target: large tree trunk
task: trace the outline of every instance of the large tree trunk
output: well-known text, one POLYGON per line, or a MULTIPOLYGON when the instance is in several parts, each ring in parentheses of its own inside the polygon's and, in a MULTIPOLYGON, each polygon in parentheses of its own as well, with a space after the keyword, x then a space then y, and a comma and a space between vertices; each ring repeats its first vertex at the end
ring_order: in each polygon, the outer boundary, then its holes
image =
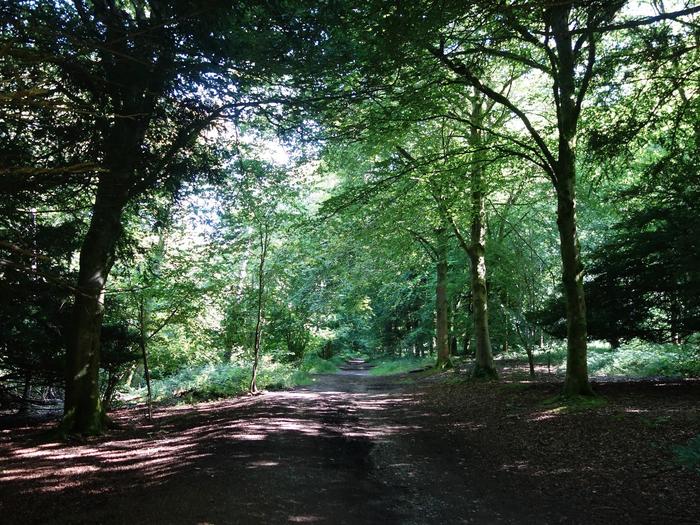
POLYGON ((578 115, 573 44, 569 26, 571 5, 559 5, 552 8, 549 13, 559 61, 555 85, 559 106, 557 121, 559 134, 558 141, 558 158, 554 171, 557 196, 557 223, 559 232, 562 263, 563 283, 566 300, 567 322, 567 367, 564 391, 565 395, 592 395, 592 390, 588 379, 587 360, 587 330, 586 309, 583 285, 583 265, 581 259, 576 220, 576 163, 575 149, 578 115))
POLYGON ((105 284, 114 261, 114 251, 121 234, 121 217, 127 193, 124 185, 115 184, 116 175, 109 173, 100 181, 89 229, 81 247, 78 283, 73 312, 73 322, 66 357, 66 383, 64 413, 64 427, 66 431, 82 434, 95 434, 101 431, 103 418, 99 393, 99 361, 100 339, 104 306, 103 301, 105 284))
MULTIPOLYGON (((471 235, 469 251, 469 255, 471 266, 471 284, 474 330, 476 345, 476 360, 473 373, 474 377, 497 378, 497 373, 494 366, 489 332, 485 250, 486 238, 486 217, 484 197, 483 165, 478 157, 482 142, 481 131, 477 126, 472 126, 470 134, 470 144, 476 153, 472 163, 471 178, 471 235)), ((480 124, 483 119, 481 106, 482 102, 481 97, 475 94, 472 109, 472 119, 475 124, 480 124)))
POLYGON ((566 302, 567 324, 567 366, 564 390, 565 395, 592 395, 592 390, 588 379, 587 358, 587 333, 586 308, 583 284, 583 265, 581 261, 579 244, 576 227, 576 214, 574 180, 562 180, 560 174, 557 202, 558 217, 557 221, 559 232, 562 263, 563 280, 566 302))
POLYGON ((436 252, 437 256, 436 267, 437 280, 436 289, 436 338, 437 358, 436 367, 441 368, 449 367, 451 364, 449 342, 449 319, 447 289, 448 267, 447 254, 448 250, 447 237, 447 230, 444 226, 436 229, 436 252))
POLYGON ((486 276, 485 249, 484 245, 486 229, 483 219, 484 208, 483 203, 483 196, 480 191, 475 191, 472 197, 472 205, 475 206, 472 219, 472 243, 470 252, 471 270, 471 279, 474 331, 476 343, 476 361, 474 371, 474 377, 497 377, 497 373, 494 367, 488 320, 488 306, 486 276))

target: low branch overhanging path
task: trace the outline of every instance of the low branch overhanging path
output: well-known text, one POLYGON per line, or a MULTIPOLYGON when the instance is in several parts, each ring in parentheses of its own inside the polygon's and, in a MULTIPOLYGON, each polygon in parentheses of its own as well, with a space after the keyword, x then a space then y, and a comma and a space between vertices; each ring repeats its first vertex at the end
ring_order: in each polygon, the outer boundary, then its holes
MULTIPOLYGON (((416 381, 416 373, 388 378, 369 375, 367 362, 348 362, 338 374, 318 376, 312 386, 251 397, 160 409, 150 425, 131 409, 115 413, 121 428, 85 444, 71 445, 43 440, 26 428, 0 432, 0 514, 2 523, 348 523, 489 523, 558 522, 568 517, 574 522, 601 523, 612 519, 604 499, 590 507, 579 495, 568 500, 538 491, 542 481, 566 486, 568 465, 522 464, 516 444, 522 440, 534 441, 529 433, 510 435, 507 425, 516 424, 523 428, 553 423, 548 412, 503 415, 513 398, 476 401, 489 388, 466 402, 463 414, 440 410, 435 393, 450 390, 447 385, 416 381)), ((620 500, 614 513, 634 523, 639 517, 629 513, 639 502, 620 500)), ((556 428, 539 435, 532 446, 541 449, 562 431, 556 428)), ((693 491, 683 476, 674 492, 693 491)), ((592 465, 582 474, 596 476, 592 465)), ((458 391, 443 395, 463 395, 458 391)))

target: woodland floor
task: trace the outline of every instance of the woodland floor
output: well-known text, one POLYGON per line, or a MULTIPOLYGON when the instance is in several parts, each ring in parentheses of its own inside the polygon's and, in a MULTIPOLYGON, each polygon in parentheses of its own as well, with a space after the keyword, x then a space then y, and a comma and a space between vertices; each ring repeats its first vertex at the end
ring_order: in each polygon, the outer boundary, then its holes
POLYGON ((700 475, 675 465, 671 448, 700 432, 700 382, 613 382, 596 385, 606 402, 600 406, 576 410, 542 402, 557 395, 561 385, 550 381, 529 382, 519 371, 505 368, 500 384, 465 383, 454 373, 373 377, 357 370, 319 377, 312 386, 254 397, 158 409, 152 423, 145 422, 142 410, 121 410, 112 415, 119 426, 102 437, 82 443, 63 443, 47 437, 48 421, 42 427, 17 425, 0 429, 0 523, 163 523, 172 524, 279 523, 388 524, 401 523, 698 523, 700 519, 700 475))

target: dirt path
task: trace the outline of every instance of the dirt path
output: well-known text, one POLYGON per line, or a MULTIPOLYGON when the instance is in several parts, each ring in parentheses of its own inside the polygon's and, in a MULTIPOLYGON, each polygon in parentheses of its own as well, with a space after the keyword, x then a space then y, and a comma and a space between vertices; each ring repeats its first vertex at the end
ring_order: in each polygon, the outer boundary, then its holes
MULTIPOLYGON (((456 457, 436 453, 441 445, 430 424, 435 415, 421 412, 416 393, 408 394, 399 382, 367 375, 367 371, 344 371, 338 374, 318 377, 313 386, 285 392, 273 392, 254 399, 242 399, 164 410, 152 425, 114 432, 112 438, 70 447, 53 442, 29 446, 25 440, 7 445, 0 475, 0 510, 3 523, 372 523, 426 523, 442 517, 453 523, 468 522, 481 514, 462 476, 455 476, 456 457), (460 494, 458 509, 446 492, 460 494)), ((128 411, 117 414, 118 422, 128 426, 128 411)))
MULTIPOLYGON (((374 378, 361 371, 346 371, 336 375, 320 376, 311 387, 247 398, 163 409, 151 425, 146 425, 129 410, 115 414, 122 428, 94 441, 70 446, 44 440, 28 430, 2 431, 0 446, 0 523, 166 523, 171 524, 280 523, 387 524, 406 523, 609 523, 610 513, 586 506, 586 500, 575 495, 567 502, 539 493, 532 473, 525 478, 500 467, 509 465, 508 458, 484 453, 485 439, 501 450, 497 437, 482 433, 476 427, 491 420, 476 407, 477 417, 463 417, 438 409, 428 389, 408 387, 400 379, 374 378)), ((620 514, 639 524, 640 519, 622 509, 620 514)), ((629 506, 621 499, 617 506, 629 506)))

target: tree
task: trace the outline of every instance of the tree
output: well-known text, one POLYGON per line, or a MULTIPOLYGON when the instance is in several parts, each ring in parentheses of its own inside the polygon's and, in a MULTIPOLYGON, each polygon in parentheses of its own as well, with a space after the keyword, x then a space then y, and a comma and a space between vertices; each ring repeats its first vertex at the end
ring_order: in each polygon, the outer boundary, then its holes
POLYGON ((257 376, 260 357, 260 353, 262 333, 263 311, 265 288, 265 265, 267 258, 270 241, 270 237, 269 224, 263 224, 258 233, 259 239, 259 262, 257 276, 257 288, 256 317, 254 333, 252 374, 249 389, 250 394, 257 394, 257 376))
POLYGON ((616 196, 621 212, 621 218, 613 224, 604 242, 592 252, 591 279, 586 284, 587 295, 595 302, 590 330, 597 337, 608 340, 616 347, 621 342, 635 337, 651 341, 679 343, 698 331, 700 324, 700 274, 696 265, 700 252, 695 233, 700 226, 695 208, 700 196, 700 176, 697 159, 700 148, 700 128, 697 117, 697 100, 680 106, 692 117, 681 123, 673 116, 674 134, 652 137, 652 144, 645 149, 656 150, 655 158, 643 165, 641 178, 616 196))
POLYGON ((589 2, 569 1, 545 6, 480 6, 481 11, 463 31, 451 29, 440 34, 439 45, 426 44, 430 53, 452 73, 510 111, 519 118, 534 144, 526 147, 534 162, 541 167, 553 183, 557 199, 557 214, 567 318, 567 370, 564 391, 567 395, 588 395, 592 393, 588 379, 586 352, 587 343, 586 306, 583 285, 583 267, 577 229, 576 204, 576 141, 583 105, 596 73, 599 43, 604 34, 615 29, 637 26, 693 13, 700 7, 626 23, 614 24, 625 2, 589 2), (506 61, 532 68, 551 82, 556 131, 554 148, 550 146, 542 130, 538 130, 530 113, 504 94, 495 90, 484 81, 474 60, 468 61, 462 57, 498 56, 506 61), (497 44, 485 46, 473 38, 473 27, 486 28, 497 44))
POLYGON ((57 96, 56 111, 70 119, 75 111, 84 123, 77 141, 83 147, 76 153, 82 165, 91 167, 87 178, 96 185, 89 224, 82 243, 70 341, 68 345, 65 409, 65 428, 84 434, 99 432, 102 422, 98 385, 100 327, 104 313, 103 292, 115 259, 115 249, 122 236, 122 221, 126 207, 152 188, 162 185, 174 192, 182 181, 215 168, 217 161, 210 144, 201 139, 203 133, 224 117, 244 118, 246 111, 279 100, 257 87, 283 70, 281 58, 269 55, 269 49, 282 43, 292 44, 293 37, 281 34, 272 16, 252 3, 234 7, 222 1, 205 10, 194 10, 189 2, 163 2, 156 0, 129 2, 115 1, 87 3, 80 0, 70 4, 44 4, 38 8, 33 2, 19 2, 11 12, 5 31, 12 40, 7 51, 30 68, 42 62, 54 75, 57 96))

